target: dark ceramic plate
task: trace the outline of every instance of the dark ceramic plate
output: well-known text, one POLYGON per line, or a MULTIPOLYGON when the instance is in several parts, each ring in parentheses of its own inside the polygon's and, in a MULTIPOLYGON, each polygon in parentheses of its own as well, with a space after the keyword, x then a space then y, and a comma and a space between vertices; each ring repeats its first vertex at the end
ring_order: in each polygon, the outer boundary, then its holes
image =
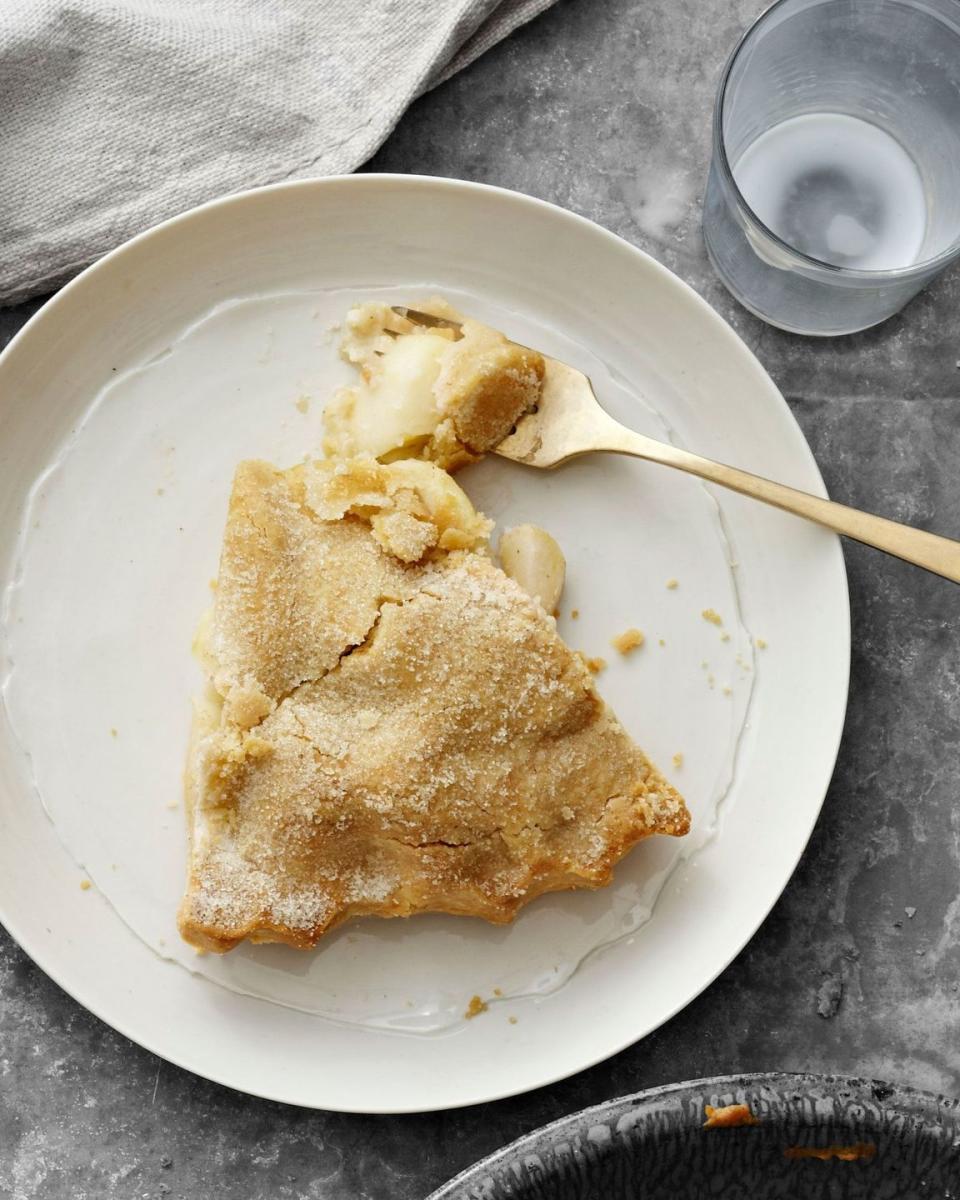
POLYGON ((615 1100, 563 1119, 525 1137, 474 1166, 435 1193, 429 1200, 749 1200, 834 1200, 838 1198, 904 1200, 960 1197, 960 1101, 874 1081, 828 1076, 769 1074, 718 1078, 668 1086, 615 1100), (751 1125, 704 1128, 706 1106, 746 1105, 758 1122, 751 1125))

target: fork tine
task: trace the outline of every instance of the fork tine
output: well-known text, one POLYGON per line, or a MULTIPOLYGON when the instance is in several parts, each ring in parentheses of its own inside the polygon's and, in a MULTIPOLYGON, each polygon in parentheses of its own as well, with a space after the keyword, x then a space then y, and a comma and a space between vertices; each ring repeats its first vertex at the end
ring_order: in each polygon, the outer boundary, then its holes
POLYGON ((399 316, 424 327, 449 329, 459 333, 463 330, 461 323, 405 306, 392 306, 392 311, 399 316))

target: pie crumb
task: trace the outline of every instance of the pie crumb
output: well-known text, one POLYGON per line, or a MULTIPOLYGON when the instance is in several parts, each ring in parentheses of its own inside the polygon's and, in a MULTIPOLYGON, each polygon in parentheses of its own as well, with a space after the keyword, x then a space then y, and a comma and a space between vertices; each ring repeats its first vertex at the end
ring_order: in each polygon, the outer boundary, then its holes
POLYGON ((724 695, 728 697, 732 695, 732 688, 729 686, 724 686, 722 690, 724 695))
POLYGON ((762 650, 767 648, 768 644, 766 640, 761 637, 757 637, 755 641, 757 648, 762 650))
POLYGON ((473 995, 464 1014, 464 1018, 469 1020, 488 1010, 488 1004, 478 995, 473 995))
POLYGON ((110 727, 110 733, 111 737, 116 738, 118 737, 118 730, 114 727, 110 727))
POLYGON ((665 647, 666 643, 664 638, 660 638, 658 643, 660 647, 665 647))
POLYGON ((702 615, 703 619, 719 627, 723 624, 722 618, 713 608, 707 608, 702 611, 702 615))
POLYGON ((682 768, 684 760, 684 756, 682 752, 678 752, 673 755, 672 760, 674 767, 678 769, 682 768))
POLYGON ((761 1122, 752 1112, 747 1104, 733 1104, 717 1107, 706 1105, 705 1110, 706 1120, 703 1127, 708 1128, 749 1126, 757 1125, 761 1122))
POLYGON ((789 1159, 802 1159, 807 1158, 828 1161, 834 1158, 843 1161, 869 1160, 873 1158, 877 1149, 876 1145, 872 1143, 857 1143, 849 1146, 833 1145, 826 1147, 803 1147, 797 1146, 789 1147, 784 1150, 784 1156, 789 1159))
POLYGON ((310 401, 308 396, 301 395, 295 403, 295 407, 300 413, 305 414, 309 411, 310 401))
POLYGON ((679 585, 677 578, 670 578, 665 585, 668 590, 676 590, 679 585))
POLYGON ((720 641, 725 642, 730 641, 730 635, 728 632, 724 631, 721 635, 720 641))
POLYGON ((575 620, 578 619, 580 614, 577 608, 572 609, 570 614, 571 618, 575 620))
POLYGON ((626 656, 644 645, 645 635, 639 630, 635 628, 630 628, 613 639, 611 643, 620 654, 626 656))
POLYGON ((79 886, 81 890, 86 891, 90 890, 92 885, 90 879, 82 879, 79 886))
POLYGON ((502 997, 503 993, 499 987, 495 987, 493 990, 493 995, 496 997, 502 997))
POLYGON ((517 1019, 516 1015, 508 1017, 508 1022, 513 1025, 517 1024, 517 1019))
POLYGON ((592 674, 598 674, 606 668, 607 664, 605 660, 601 657, 591 657, 583 656, 585 664, 592 674))

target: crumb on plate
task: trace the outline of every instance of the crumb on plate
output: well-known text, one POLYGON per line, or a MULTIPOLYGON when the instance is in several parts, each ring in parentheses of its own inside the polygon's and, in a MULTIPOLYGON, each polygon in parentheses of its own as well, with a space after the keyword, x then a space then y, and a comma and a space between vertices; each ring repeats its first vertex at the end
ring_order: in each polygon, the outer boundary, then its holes
POLYGON ((625 656, 642 647, 645 642, 645 636, 639 629, 630 628, 612 639, 611 644, 621 655, 625 656))
POLYGON ((723 624, 722 616, 711 608, 705 608, 702 612, 703 619, 719 627, 723 624))
POLYGON ((468 1020, 473 1018, 488 1010, 488 1005, 480 996, 475 994, 470 1000, 467 1008, 464 1014, 464 1018, 468 1020))
POLYGON ((848 1146, 838 1145, 833 1145, 826 1147, 807 1147, 795 1146, 785 1148, 784 1155, 789 1159, 817 1159, 826 1161, 834 1158, 843 1161, 870 1160, 876 1155, 876 1145, 871 1143, 856 1143, 848 1146))
POLYGON ((707 1119, 704 1123, 704 1128, 734 1127, 759 1125, 760 1121, 751 1111, 747 1104, 732 1104, 716 1107, 706 1104, 705 1111, 707 1119))

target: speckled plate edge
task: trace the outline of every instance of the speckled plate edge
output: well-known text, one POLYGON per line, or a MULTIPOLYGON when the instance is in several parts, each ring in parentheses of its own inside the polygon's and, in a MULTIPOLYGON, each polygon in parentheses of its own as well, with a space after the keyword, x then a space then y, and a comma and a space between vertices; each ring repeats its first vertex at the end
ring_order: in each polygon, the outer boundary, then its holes
POLYGON ((876 1080, 844 1076, 780 1073, 756 1073, 708 1078, 664 1085, 605 1102, 559 1119, 520 1138, 466 1169, 433 1193, 426 1200, 501 1200, 534 1193, 523 1190, 526 1183, 542 1185, 545 1196, 574 1197, 574 1191, 555 1190, 550 1179, 589 1173, 591 1157, 620 1137, 648 1142, 667 1137, 682 1139, 685 1161, 703 1137, 730 1137, 732 1129, 703 1131, 705 1105, 747 1104, 763 1126, 783 1131, 786 1140, 816 1145, 811 1136, 815 1131, 845 1129, 848 1143, 867 1142, 884 1131, 904 1140, 921 1131, 950 1140, 944 1152, 956 1161, 956 1184, 960 1187, 960 1100, 876 1080))

